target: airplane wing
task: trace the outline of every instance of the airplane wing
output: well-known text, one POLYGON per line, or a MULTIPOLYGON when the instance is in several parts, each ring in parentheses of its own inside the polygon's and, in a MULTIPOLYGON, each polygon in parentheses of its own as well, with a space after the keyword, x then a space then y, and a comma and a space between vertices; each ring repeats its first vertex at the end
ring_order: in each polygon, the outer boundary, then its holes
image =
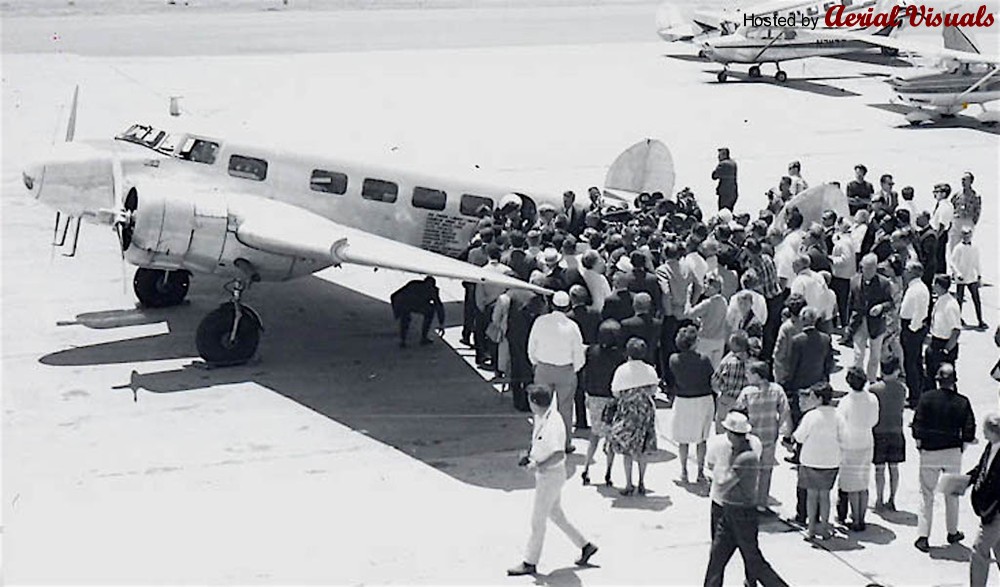
POLYGON ((277 201, 242 194, 237 198, 229 198, 230 211, 237 219, 236 235, 239 241, 248 246, 272 253, 314 259, 325 264, 338 266, 344 263, 406 271, 418 274, 452 278, 468 282, 485 283, 548 294, 552 291, 439 254, 339 224, 309 211, 277 201))
POLYGON ((1000 65, 1000 56, 961 51, 937 46, 911 42, 887 37, 859 34, 847 31, 825 30, 818 29, 810 33, 818 36, 833 39, 849 39, 869 44, 873 46, 889 48, 904 52, 917 53, 924 55, 949 59, 965 63, 982 63, 996 65, 1000 65))

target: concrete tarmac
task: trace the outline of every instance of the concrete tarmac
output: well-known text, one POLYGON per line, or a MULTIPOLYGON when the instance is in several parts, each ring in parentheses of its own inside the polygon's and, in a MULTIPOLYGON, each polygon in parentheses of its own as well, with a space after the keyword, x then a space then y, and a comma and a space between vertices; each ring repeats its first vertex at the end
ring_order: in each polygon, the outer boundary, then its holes
MULTIPOLYGON (((8 44, 19 19, 5 19, 3 67, 2 284, 4 581, 11 583, 278 583, 532 584, 532 578, 506 579, 503 570, 519 561, 527 537, 532 478, 514 465, 530 431, 525 417, 475 370, 456 338, 461 309, 452 303, 445 340, 429 347, 398 350, 386 298, 408 275, 357 269, 331 270, 289 284, 256 284, 249 297, 266 324, 259 362, 229 370, 199 368, 193 338, 199 319, 224 298, 220 280, 196 277, 187 305, 167 310, 136 309, 112 231, 85 225, 77 258, 65 258, 50 248, 52 212, 25 197, 19 170, 58 136, 73 85, 81 83, 78 138, 108 137, 135 121, 169 122, 177 128, 380 161, 555 191, 601 183, 605 169, 619 151, 646 136, 663 139, 673 151, 679 186, 690 185, 712 213, 715 146, 729 146, 740 165, 741 209, 756 210, 789 161, 800 158, 808 181, 848 180, 857 161, 917 188, 917 205, 930 207, 930 185, 973 171, 985 203, 977 238, 984 258, 986 321, 997 324, 997 158, 998 135, 965 117, 934 127, 911 128, 889 108, 884 76, 903 69, 899 61, 820 59, 784 65, 791 80, 783 87, 768 80, 716 83, 715 66, 694 60, 689 49, 638 40, 609 44, 567 44, 558 26, 546 41, 444 48, 411 41, 422 49, 298 53, 303 37, 289 51, 235 56, 168 49, 185 41, 184 19, 161 31, 158 53, 68 56, 8 44), (183 116, 166 117, 169 96, 182 95, 183 116)), ((585 439, 577 437, 563 500, 567 513, 601 549, 590 568, 573 567, 578 552, 552 528, 534 584, 700 584, 708 558, 708 504, 704 488, 677 485, 676 448, 663 436, 646 483, 654 493, 642 499, 579 484, 585 439)), ((765 555, 791 585, 962 585, 976 522, 966 497, 962 501, 963 545, 945 547, 940 500, 928 555, 915 551, 917 453, 909 440, 896 515, 870 515, 866 533, 843 534, 817 548, 779 519, 764 523, 760 540, 765 555)), ((998 405, 998 387, 987 375, 997 356, 990 334, 966 330, 961 338, 960 388, 973 402, 978 418, 998 405)), ((783 517, 793 510, 795 473, 782 462, 771 489, 783 517)), ((443 30, 482 26, 470 10, 406 16, 434 21, 443 30)), ((605 12, 572 8, 565 19, 599 29, 605 12)), ((217 45, 238 46, 238 31, 221 26, 217 45)), ((105 41, 81 26, 81 47, 105 41)), ((727 575, 734 584, 743 575, 736 556, 727 575)), ((966 450, 964 465, 971 467, 982 445, 966 450)), ((665 431, 673 413, 662 408, 657 419, 665 431)), ((449 300, 458 300, 461 288, 447 284, 449 300)), ((612 475, 619 489, 624 483, 619 463, 612 475)), ((840 364, 848 364, 852 351, 841 348, 840 364)))

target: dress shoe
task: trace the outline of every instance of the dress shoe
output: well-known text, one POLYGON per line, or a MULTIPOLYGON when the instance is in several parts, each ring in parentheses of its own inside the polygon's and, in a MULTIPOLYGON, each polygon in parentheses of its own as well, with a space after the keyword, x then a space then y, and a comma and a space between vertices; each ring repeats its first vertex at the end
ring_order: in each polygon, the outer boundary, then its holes
POLYGON ((598 547, 589 542, 583 546, 581 556, 578 560, 575 561, 575 564, 579 566, 584 566, 588 564, 590 558, 598 551, 598 547))
POLYGON ((915 542, 914 545, 918 550, 927 553, 930 549, 927 537, 920 536, 915 542))
POLYGON ((885 506, 886 510, 890 511, 891 512, 895 512, 897 511, 896 506, 894 502, 894 500, 890 500, 886 502, 885 506))
POLYGON ((954 533, 949 533, 947 536, 947 542, 950 544, 955 544, 961 542, 965 537, 964 533, 958 531, 954 533))
POLYGON ((797 457, 793 455, 784 458, 785 461, 791 464, 798 465, 801 463, 797 457))
POLYGON ((568 454, 566 455, 575 453, 576 449, 575 446, 570 445, 565 448, 565 453, 568 454))
POLYGON ((523 562, 515 567, 511 568, 507 570, 507 576, 518 576, 536 574, 536 565, 523 562))
POLYGON ((866 529, 866 524, 863 522, 856 522, 849 525, 849 529, 854 532, 864 532, 866 529))

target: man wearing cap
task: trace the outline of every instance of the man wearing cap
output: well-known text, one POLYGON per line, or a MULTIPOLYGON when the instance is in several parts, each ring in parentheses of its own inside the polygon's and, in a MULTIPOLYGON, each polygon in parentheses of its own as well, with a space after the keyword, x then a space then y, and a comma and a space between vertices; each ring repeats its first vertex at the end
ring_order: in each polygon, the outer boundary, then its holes
POLYGON ((944 272, 947 265, 947 255, 953 247, 953 241, 949 237, 953 222, 955 213, 953 205, 949 199, 951 192, 951 186, 945 183, 939 183, 934 186, 933 193, 936 201, 931 215, 930 224, 937 236, 937 247, 935 256, 938 272, 944 272))
MULTIPOLYGON (((959 474, 965 444, 974 442, 976 427, 975 418, 970 401, 957 391, 955 369, 951 363, 942 363, 936 372, 937 388, 926 392, 922 395, 913 416, 912 431, 920 456, 920 470, 919 477, 922 505, 918 518, 918 538, 913 546, 924 552, 929 552, 929 539, 933 514, 935 490, 941 473, 959 474)), ((965 536, 958 529, 958 495, 945 495, 947 538, 949 544, 959 543, 965 536)))
POLYGON ((787 585, 764 558, 758 544, 758 523, 756 507, 757 477, 759 473, 761 448, 759 439, 751 435, 751 426, 746 416, 738 412, 729 412, 721 423, 726 435, 711 438, 708 459, 712 473, 712 545, 704 583, 706 587, 722 587, 724 579, 725 567, 738 548, 743 558, 747 585, 782 586, 787 585))
POLYGON ((807 181, 801 176, 801 163, 796 160, 788 164, 788 174, 792 179, 790 189, 793 196, 809 188, 807 181))
MULTIPOLYGON (((926 373, 928 378, 933 377, 943 363, 957 364, 959 348, 959 339, 961 332, 961 310, 957 301, 950 292, 951 278, 947 275, 942 274, 935 277, 933 284, 933 292, 936 298, 931 312, 930 325, 930 342, 926 352, 926 373)), ((932 388, 934 381, 928 381, 925 387, 932 388)))
POLYGON ((847 184, 846 191, 850 213, 853 216, 859 210, 866 209, 870 206, 874 189, 871 183, 864 178, 868 171, 866 166, 862 164, 858 164, 854 166, 855 178, 847 184))
POLYGON ((725 209, 733 210, 738 198, 737 171, 737 165, 735 161, 730 158, 730 152, 728 148, 724 147, 718 149, 718 164, 712 174, 712 179, 718 181, 716 192, 718 196, 718 207, 720 210, 725 209))
POLYGON ((552 311, 536 319, 530 333, 528 343, 528 356, 535 369, 534 383, 553 386, 559 413, 562 417, 565 428, 566 452, 571 452, 575 450, 570 443, 571 436, 570 431, 573 416, 574 396, 577 385, 577 372, 585 365, 585 348, 580 330, 576 323, 566 315, 570 305, 569 295, 563 291, 557 291, 552 298, 552 311))

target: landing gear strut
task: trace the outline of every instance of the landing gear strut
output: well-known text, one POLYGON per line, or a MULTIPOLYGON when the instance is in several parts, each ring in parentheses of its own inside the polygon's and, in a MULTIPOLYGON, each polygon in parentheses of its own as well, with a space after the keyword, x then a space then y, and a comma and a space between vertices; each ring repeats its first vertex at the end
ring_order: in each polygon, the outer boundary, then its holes
POLYGON ((717 78, 720 83, 722 83, 726 81, 728 75, 728 71, 724 66, 724 69, 717 74, 717 78))
POLYGON ((136 271, 133 282, 134 291, 141 305, 148 308, 158 308, 174 306, 183 302, 189 289, 191 274, 184 270, 167 271, 140 267, 136 271))
POLYGON ((780 64, 776 62, 775 64, 777 68, 777 72, 775 74, 775 78, 779 83, 783 83, 787 81, 787 73, 780 69, 780 64))
POLYGON ((218 366, 240 365, 251 359, 256 351, 263 328, 259 315, 250 307, 241 302, 242 295, 249 288, 250 280, 236 279, 231 285, 230 291, 232 300, 221 305, 204 317, 198 327, 196 337, 196 343, 199 354, 207 363, 218 366))

